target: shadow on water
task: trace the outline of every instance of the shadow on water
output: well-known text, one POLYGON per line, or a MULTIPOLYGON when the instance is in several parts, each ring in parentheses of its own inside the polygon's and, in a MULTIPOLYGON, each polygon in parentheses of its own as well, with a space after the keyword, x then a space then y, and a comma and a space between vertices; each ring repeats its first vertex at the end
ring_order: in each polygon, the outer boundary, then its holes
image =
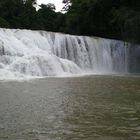
POLYGON ((86 76, 85 77, 67 78, 50 78, 26 81, 16 82, 0 82, 0 140, 69 140, 140 140, 140 76, 86 76))

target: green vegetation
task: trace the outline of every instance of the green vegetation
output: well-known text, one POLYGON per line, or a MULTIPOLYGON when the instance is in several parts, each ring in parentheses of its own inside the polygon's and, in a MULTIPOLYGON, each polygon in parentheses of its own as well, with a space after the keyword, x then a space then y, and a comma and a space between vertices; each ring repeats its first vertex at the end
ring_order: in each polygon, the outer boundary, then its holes
MULTIPOLYGON (((122 39, 128 41, 136 42, 140 42, 140 0, 71 0, 72 5, 69 9, 67 14, 66 15, 66 22, 65 31, 69 33, 76 34, 89 35, 93 35, 111 38, 122 39)), ((67 1, 68 3, 68 0, 64 0, 67 1)))
POLYGON ((140 0, 62 0, 66 5, 64 8, 67 12, 63 14, 59 12, 55 12, 55 7, 53 4, 41 5, 39 10, 37 11, 33 3, 35 4, 36 0, 0 0, 0 27, 11 28, 32 29, 52 31, 62 32, 79 35, 83 35, 98 36, 110 38, 121 39, 126 41, 130 41, 136 43, 140 43, 140 0))

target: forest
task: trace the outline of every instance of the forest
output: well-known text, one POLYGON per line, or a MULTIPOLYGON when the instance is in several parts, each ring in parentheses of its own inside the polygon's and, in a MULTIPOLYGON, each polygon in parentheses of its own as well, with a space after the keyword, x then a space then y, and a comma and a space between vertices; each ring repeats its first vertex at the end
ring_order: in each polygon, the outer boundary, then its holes
POLYGON ((140 43, 140 0, 62 0, 65 5, 62 11, 64 12, 55 12, 55 5, 50 3, 46 5, 44 4, 38 6, 41 7, 37 10, 36 6, 37 6, 36 0, 0 0, 0 28, 13 28, 38 30, 42 30, 67 33, 77 35, 99 36, 102 37, 115 39, 119 39, 130 42, 135 43, 140 43))

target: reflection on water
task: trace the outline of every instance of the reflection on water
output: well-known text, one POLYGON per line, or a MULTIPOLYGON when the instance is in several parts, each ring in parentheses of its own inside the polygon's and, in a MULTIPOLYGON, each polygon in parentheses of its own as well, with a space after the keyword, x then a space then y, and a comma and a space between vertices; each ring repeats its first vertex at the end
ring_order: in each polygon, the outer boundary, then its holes
POLYGON ((0 82, 0 140, 140 140, 140 77, 129 76, 125 77, 115 76, 86 76, 88 77, 66 78, 52 78, 28 81, 20 82, 0 82))

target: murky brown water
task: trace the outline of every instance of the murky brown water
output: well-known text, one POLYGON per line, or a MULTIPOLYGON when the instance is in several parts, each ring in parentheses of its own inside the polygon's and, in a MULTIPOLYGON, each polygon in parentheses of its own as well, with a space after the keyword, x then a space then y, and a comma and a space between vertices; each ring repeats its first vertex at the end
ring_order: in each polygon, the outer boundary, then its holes
POLYGON ((87 77, 65 78, 50 78, 19 82, 0 82, 0 140, 140 140, 140 76, 86 76, 87 77))

